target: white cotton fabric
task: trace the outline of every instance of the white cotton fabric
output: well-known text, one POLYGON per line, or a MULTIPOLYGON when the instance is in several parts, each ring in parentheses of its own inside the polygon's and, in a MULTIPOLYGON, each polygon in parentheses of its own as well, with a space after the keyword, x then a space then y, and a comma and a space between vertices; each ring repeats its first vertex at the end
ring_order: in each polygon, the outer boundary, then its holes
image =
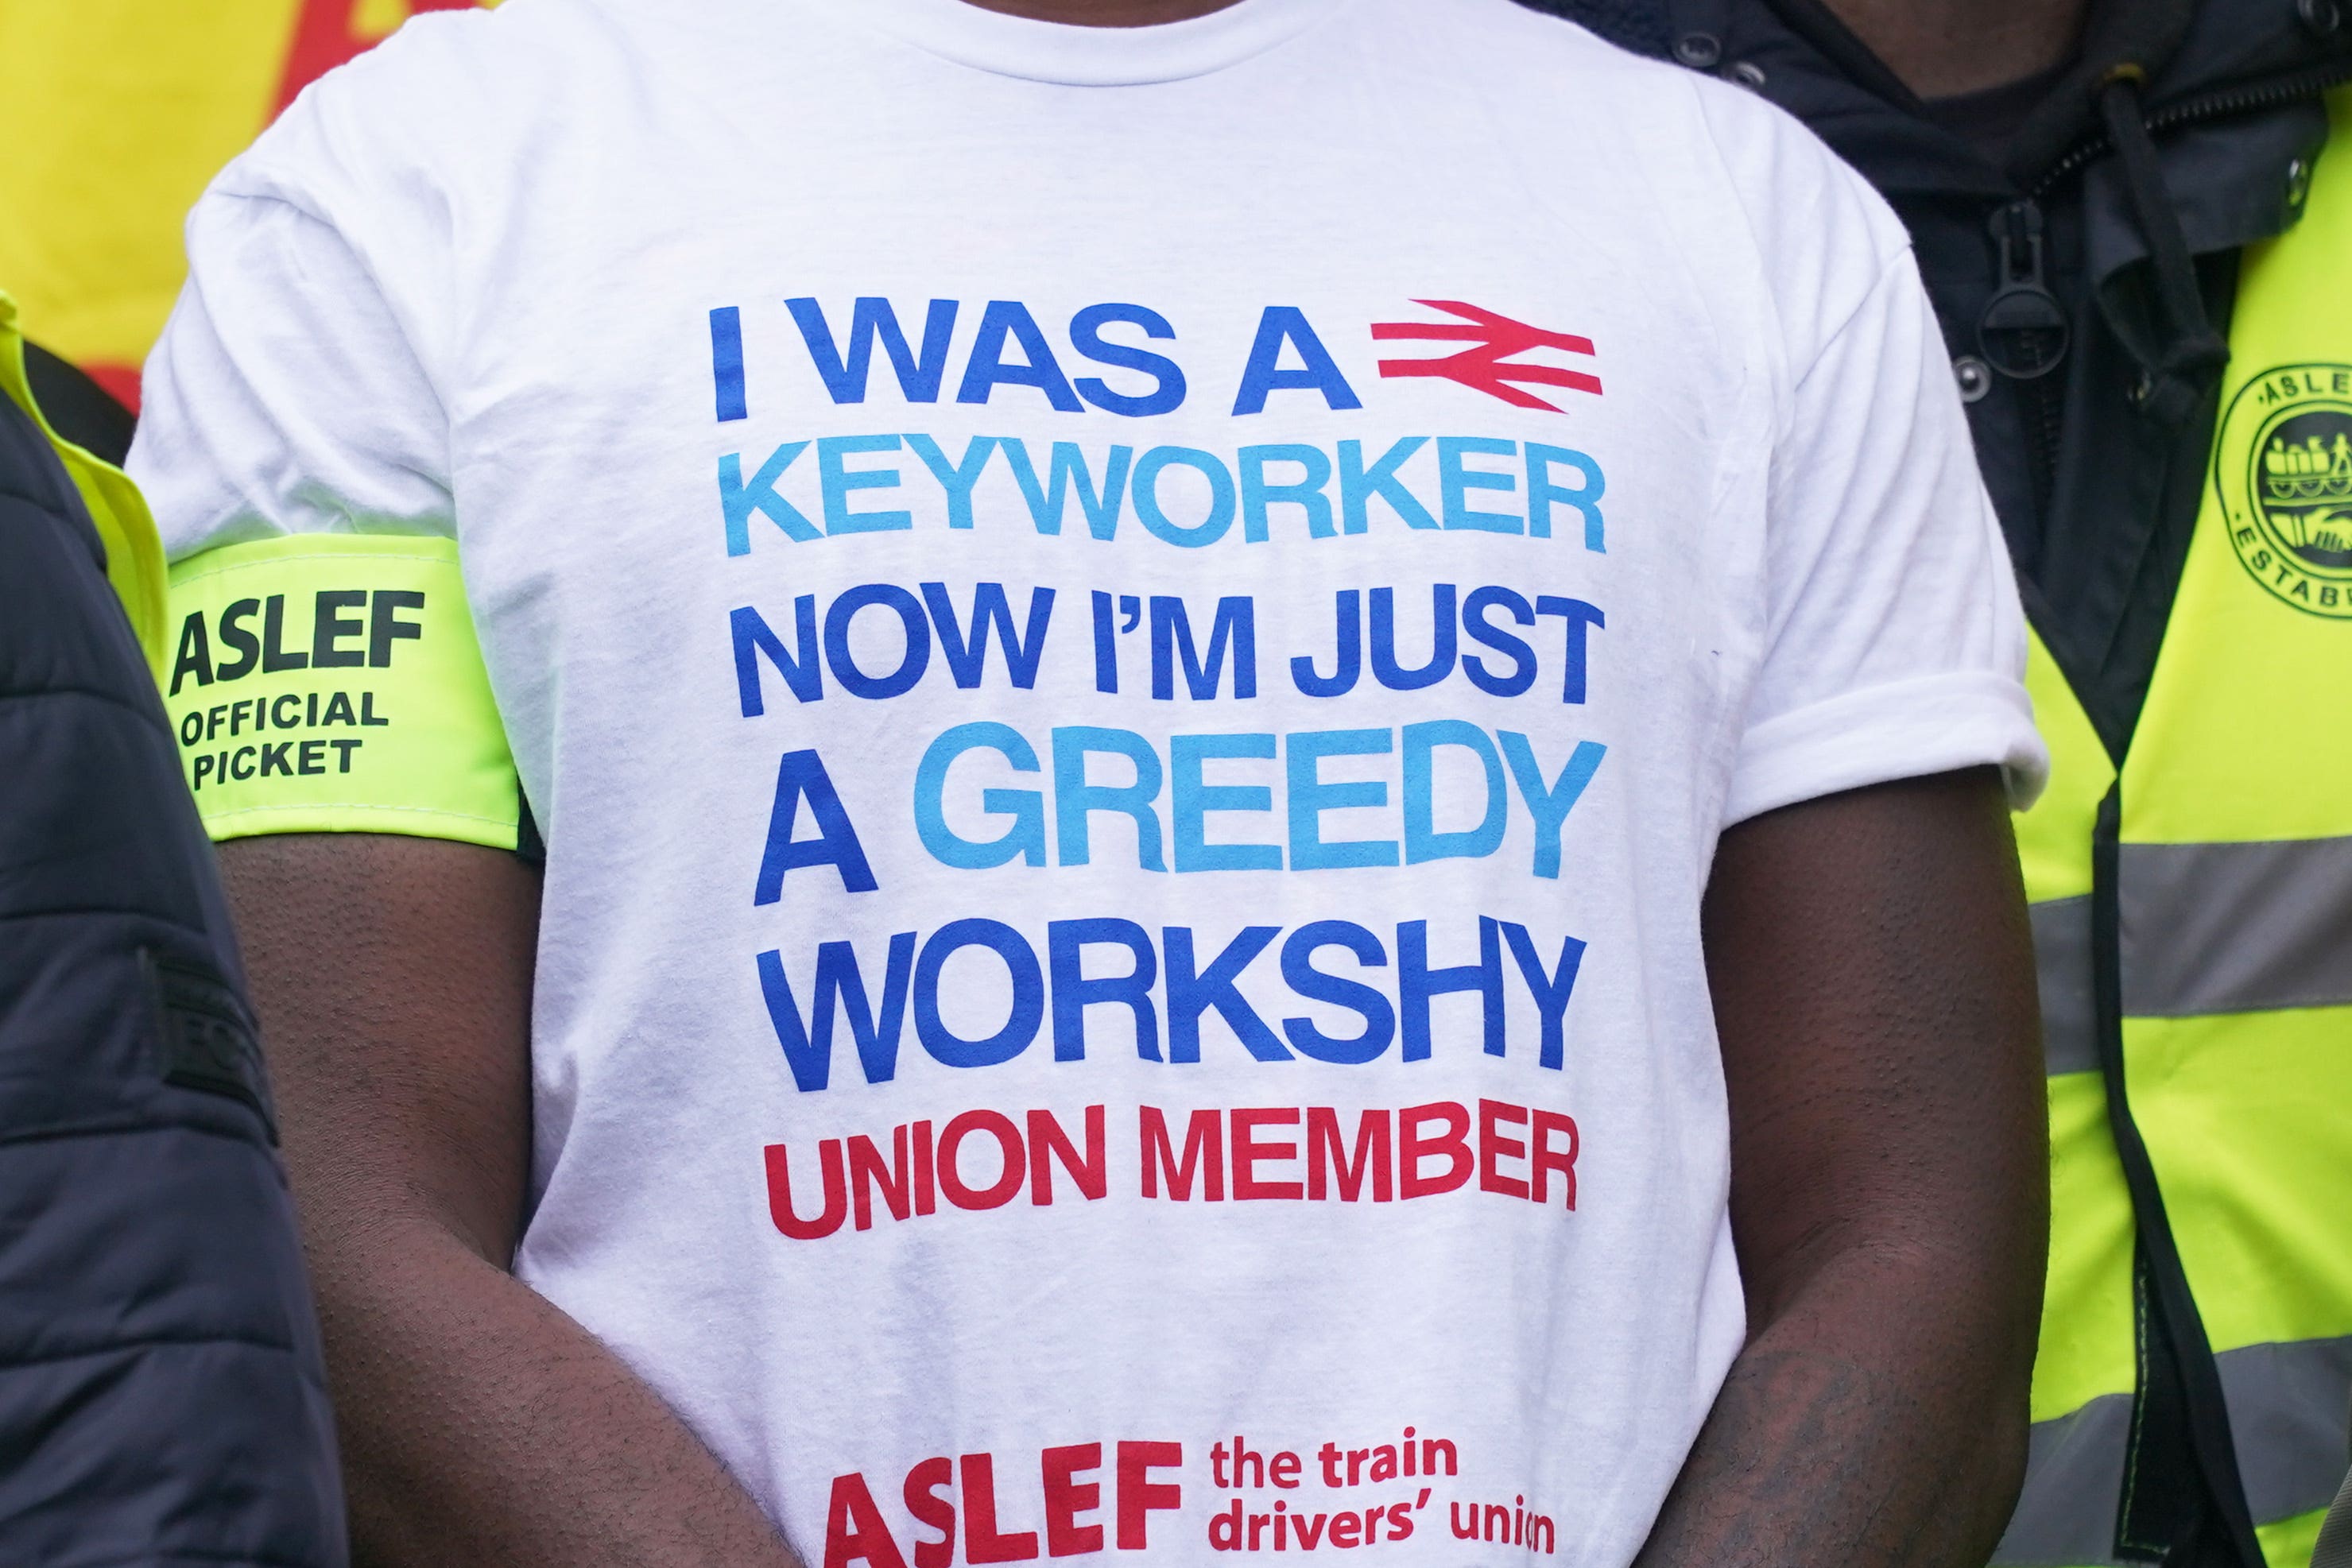
MULTIPOLYGON (((2045 766, 2021 684, 2022 625, 1951 377, 1896 221, 1795 122, 1735 88, 1619 53, 1507 0, 1248 0, 1198 21, 1133 30, 1064 28, 929 0, 512 0, 494 13, 425 16, 305 94, 214 186, 188 225, 189 287, 150 367, 133 466, 174 554, 306 529, 446 533, 457 540, 480 646, 548 855, 532 1038, 533 1207, 517 1268, 665 1396, 814 1565, 1116 1552, 1131 1521, 1151 1563, 1313 1547, 1420 1568, 1517 1555, 1630 1562, 1741 1343, 1722 1082, 1700 948, 1698 901, 1730 823, 1832 790, 1991 763, 2030 797, 2045 766), (982 1111, 1079 1137, 1100 1106, 1104 1196, 1045 1159, 997 1206, 893 1214, 877 1183, 826 1235, 778 1228, 768 1152, 779 1145, 803 1226, 822 1199, 824 1150, 862 1135, 884 1162, 982 1111), (1311 1176, 1306 1113, 1391 1136, 1391 1177, 1443 1188, 1444 1146, 1396 1169, 1402 1112, 1458 1104, 1496 1163, 1452 1190, 1244 1197, 1311 1176), (1181 402, 1159 413, 1056 408, 1046 389, 986 376, 960 402, 989 301, 1019 302, 1066 383, 1145 399, 1167 386, 1136 367, 1088 357, 1071 322, 1088 306, 1141 306, 1173 335, 1128 316, 1099 340, 1181 368, 1181 402), (911 397, 883 341, 859 402, 830 389, 788 299, 813 299, 838 347, 860 298, 887 299, 910 354, 929 302, 958 302, 933 401, 911 397), (1475 348, 1371 327, 1461 327, 1460 303, 1593 344, 1507 359, 1598 376, 1601 391, 1498 381, 1552 406, 1382 365, 1475 348), (821 1088, 802 1086, 775 996, 812 1031, 821 946, 846 942, 887 1035, 891 939, 913 933, 887 1077, 862 1063, 846 1002, 821 1088), (1129 488, 1108 529, 1024 497, 1016 443, 1044 496, 1057 443, 1129 478, 1155 463, 1157 527, 1129 488), (937 583, 965 630, 987 582, 1026 637, 1034 589, 1055 595, 1027 685, 996 638, 968 686, 920 585, 937 583), (1225 1196, 1145 1197, 1144 1106, 1180 1145, 1196 1110, 1214 1124, 1225 1196), (1581 454, 1602 477, 1597 539, 1557 497, 1548 538, 1528 532, 1530 446, 1581 454), (1128 922, 1159 971, 1141 1050, 1135 1008, 1078 984, 1140 960, 1097 940, 1058 974, 1055 944, 1128 922), (813 752, 874 883, 856 890, 804 791, 781 837, 779 772, 813 752), (1575 1207, 1510 1191, 1533 1157, 1492 1146, 1574 1119, 1575 1207), (1606 747, 1559 826, 1549 873, 1514 743, 1541 769, 1606 747), (1154 602, 1181 601, 1200 659, 1220 600, 1246 601, 1255 695, 1230 635, 1211 688, 1154 602), (1427 966, 1499 985, 1438 994, 1410 1060, 1401 1018, 1411 926, 1427 966), (1307 324, 1328 367, 1283 341, 1260 411, 1234 413, 1270 307, 1307 324), (1351 532, 1341 479, 1420 436, 1392 471, 1429 528, 1373 495, 1351 532), (1310 696, 1291 663, 1330 676, 1346 592, 1361 616, 1359 681, 1310 696), (1581 943, 1556 1061, 1519 942, 1553 978, 1581 943), (1197 970, 1272 926, 1228 992, 1177 986, 1180 931, 1197 970), (730 551, 724 459, 753 495, 763 465, 802 442, 730 551), (969 497, 969 528, 910 436, 953 463, 993 437, 969 497), (798 697, 740 611, 797 652, 795 600, 817 630, 798 697), (1516 604, 1591 605, 1581 701, 1564 700, 1574 610, 1517 618, 1516 604), (1299 1457, 1294 1485, 1230 1473, 1237 1442, 1299 1457), (1452 585, 1454 657, 1431 683, 1435 607, 1452 585), (928 664, 898 695, 861 696, 929 639, 928 664), (736 312, 742 418, 712 312, 736 312), (1395 622, 1384 685, 1370 637, 1380 589, 1395 622), (1198 1012, 1198 1061, 1171 1061, 1177 1010, 1198 1012), (1370 939, 1283 958, 1303 927, 1370 939), (883 584, 821 653, 842 594, 883 584)), ((1005 1143, 987 1118, 964 1122, 956 1191, 982 1195, 1005 1143)))

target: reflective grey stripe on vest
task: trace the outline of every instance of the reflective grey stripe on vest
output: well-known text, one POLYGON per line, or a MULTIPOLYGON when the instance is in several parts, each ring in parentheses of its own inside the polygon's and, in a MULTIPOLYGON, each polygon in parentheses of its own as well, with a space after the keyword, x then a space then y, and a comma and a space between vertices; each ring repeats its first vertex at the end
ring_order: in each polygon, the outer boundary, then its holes
MULTIPOLYGON (((2130 1017, 2179 1017, 2352 1004, 2352 837, 2317 840, 2179 845, 2123 844, 2118 862, 2124 1012, 2130 1017)), ((2048 1071, 2053 1074, 2096 1070, 2091 993, 2090 899, 2079 897, 2039 903, 2032 907, 2048 1071)))
MULTIPOLYGON (((2217 1356, 2242 1474, 2254 1521, 2267 1524, 2326 1508, 2340 1484, 2352 1436, 2352 1335, 2340 1338, 2262 1344, 2222 1352, 2217 1356)), ((2132 1396, 2122 1393, 2098 1397, 2063 1417, 2036 1424, 2031 1431, 2027 1479, 2018 1508, 1992 1559, 1995 1568, 2104 1568, 2125 1562, 2114 1553, 2114 1538, 2131 1418, 2132 1396)))
POLYGON ((2032 904, 2030 908, 2044 1041, 2046 1070, 2050 1076, 2098 1069, 2092 976, 2092 899, 2085 895, 2032 904))
POLYGON ((2126 844, 2119 863, 2119 913, 2123 952, 2123 1005, 2126 1015, 2171 1017, 2352 1003, 2352 837, 2312 841, 2182 845, 2126 844))

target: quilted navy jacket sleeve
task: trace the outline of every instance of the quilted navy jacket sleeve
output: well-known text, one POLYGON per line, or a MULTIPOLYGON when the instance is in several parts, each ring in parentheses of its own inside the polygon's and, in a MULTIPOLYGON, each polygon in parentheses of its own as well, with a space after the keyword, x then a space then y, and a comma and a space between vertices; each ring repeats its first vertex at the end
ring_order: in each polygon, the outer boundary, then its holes
POLYGON ((146 664, 104 576, 98 537, 38 427, 0 395, 0 1565, 340 1568, 347 1562, 339 1479, 316 1325, 270 1121, 268 1093, 212 856, 180 776, 175 747, 146 664))

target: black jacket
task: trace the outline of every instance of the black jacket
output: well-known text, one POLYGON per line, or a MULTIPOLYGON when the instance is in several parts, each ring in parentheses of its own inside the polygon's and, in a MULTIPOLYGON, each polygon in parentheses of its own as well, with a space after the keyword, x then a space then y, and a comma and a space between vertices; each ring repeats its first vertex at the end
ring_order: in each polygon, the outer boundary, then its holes
POLYGON ((99 538, 68 476, 34 422, 0 394, 0 1563, 58 1568, 341 1567, 346 1561, 339 1478, 315 1323, 239 971, 215 868, 149 669, 105 578, 99 538))
POLYGON ((2352 0, 2096 0, 2079 60, 2058 78, 1997 162, 1947 129, 1817 0, 1520 0, 1577 21, 1622 46, 1739 81, 1801 119, 1883 193, 1906 225, 1964 388, 1979 454, 2035 624, 2112 750, 2120 752, 2138 717, 2195 518, 2211 437, 2239 249, 2290 224, 2327 130, 2320 93, 2352 76, 2352 0), (2118 66, 2137 67, 2145 83, 2107 84, 2118 66), (2019 286, 1989 325, 1994 295, 2019 286), (2056 305, 2054 317, 2029 292, 2036 284, 2056 305))

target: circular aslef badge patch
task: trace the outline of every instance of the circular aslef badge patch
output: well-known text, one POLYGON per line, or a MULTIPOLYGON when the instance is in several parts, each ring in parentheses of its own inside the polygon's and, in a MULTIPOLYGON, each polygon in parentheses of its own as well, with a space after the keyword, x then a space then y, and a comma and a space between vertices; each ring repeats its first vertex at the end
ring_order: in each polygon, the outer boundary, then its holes
POLYGON ((2352 620, 2352 365, 2309 363, 2275 368, 2252 380, 2233 398, 2222 420, 2216 444, 2215 480, 2230 538, 2241 563, 2270 593, 2300 610, 2326 617, 2352 620))

